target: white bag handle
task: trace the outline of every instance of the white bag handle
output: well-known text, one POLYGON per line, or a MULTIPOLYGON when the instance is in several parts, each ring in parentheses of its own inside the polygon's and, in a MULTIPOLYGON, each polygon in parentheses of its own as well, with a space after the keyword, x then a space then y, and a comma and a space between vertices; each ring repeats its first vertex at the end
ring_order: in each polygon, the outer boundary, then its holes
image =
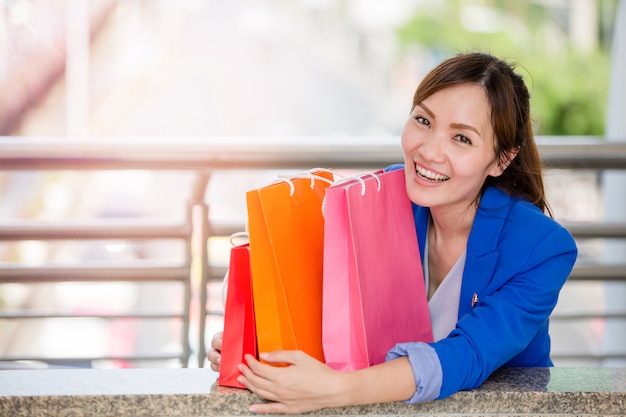
POLYGON ((341 176, 343 177, 334 183, 339 184, 350 181, 355 180, 360 182, 361 186, 361 196, 364 196, 366 192, 366 188, 365 181, 363 177, 370 176, 374 178, 377 182, 377 191, 380 192, 381 186, 381 182, 379 176, 374 172, 363 172, 365 173, 360 173, 353 176, 341 176))
POLYGON ((311 189, 315 188, 315 180, 320 180, 325 182, 329 184, 333 184, 336 182, 330 179, 317 175, 313 174, 316 172, 325 172, 333 174, 333 176, 337 175, 341 176, 334 171, 329 169, 321 168, 315 168, 308 170, 301 173, 291 175, 287 174, 279 174, 278 179, 273 182, 276 183, 285 182, 289 184, 290 188, 290 196, 293 196, 295 192, 295 187, 292 180, 297 179, 311 179, 311 189))
MULTIPOLYGON (((366 186, 365 181, 362 177, 370 176, 374 177, 377 182, 377 191, 380 192, 381 186, 381 182, 379 176, 374 172, 366 172, 364 173, 357 174, 353 176, 347 176, 339 175, 340 179, 334 182, 332 185, 340 184, 354 180, 358 181, 361 185, 361 196, 363 197, 366 192, 366 186)), ((326 199, 326 195, 322 202, 322 214, 325 215, 326 199)))

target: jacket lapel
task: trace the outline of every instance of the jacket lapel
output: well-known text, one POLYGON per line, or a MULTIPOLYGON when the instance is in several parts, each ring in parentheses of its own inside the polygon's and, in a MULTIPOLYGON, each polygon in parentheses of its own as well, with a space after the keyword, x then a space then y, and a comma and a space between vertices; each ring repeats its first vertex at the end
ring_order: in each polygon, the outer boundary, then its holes
MULTIPOLYGON (((470 313, 475 305, 473 301, 476 295, 480 304, 480 298, 489 284, 495 270, 499 257, 498 246, 511 201, 511 197, 496 188, 491 187, 486 190, 480 202, 468 241, 459 305, 458 319, 470 313)), ((426 238, 430 209, 413 204, 413 210, 422 264, 423 264, 426 238)))
POLYGON ((459 306, 459 319, 465 315, 470 313, 475 305, 480 303, 480 299, 491 281, 499 258, 498 246, 503 226, 506 220, 512 197, 493 187, 486 190, 480 202, 468 241, 466 261, 463 275, 459 306))

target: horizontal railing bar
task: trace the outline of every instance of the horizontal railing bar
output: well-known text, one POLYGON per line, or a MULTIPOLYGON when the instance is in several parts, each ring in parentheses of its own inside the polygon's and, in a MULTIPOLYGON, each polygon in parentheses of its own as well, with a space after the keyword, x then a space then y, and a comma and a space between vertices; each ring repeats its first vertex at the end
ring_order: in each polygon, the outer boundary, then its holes
MULTIPOLYGON (((626 223, 602 223, 600 222, 586 223, 567 222, 563 224, 570 232, 574 237, 583 238, 626 238, 626 223)), ((212 236, 230 236, 231 234, 245 230, 245 226, 244 222, 212 222, 210 225, 212 236)))
POLYGON ((626 281, 626 265, 617 265, 613 264, 605 265, 586 265, 576 264, 573 269, 568 280, 583 281, 626 281))
POLYGON ((549 168, 588 169, 626 169, 626 141, 607 142, 599 138, 589 137, 571 138, 567 136, 559 137, 538 137, 537 140, 540 157, 544 165, 549 168))
MULTIPOLYGON (((626 265, 575 265, 573 270, 568 280, 579 281, 626 281, 626 265)), ((227 269, 227 267, 222 265, 212 265, 209 274, 210 280, 214 282, 218 282, 222 280, 227 269)))
POLYGON ((117 314, 113 313, 69 313, 47 312, 42 312, 18 310, 8 311, 0 311, 0 320, 44 319, 53 318, 69 319, 82 318, 96 318, 109 320, 128 319, 184 319, 184 314, 166 313, 121 313, 117 314))
MULTIPOLYGON (((99 281, 185 281, 189 272, 189 267, 154 266, 118 267, 101 266, 97 267, 76 266, 54 267, 22 267, 2 266, 0 270, 0 283, 19 282, 50 282, 99 281)), ((626 265, 580 265, 576 264, 570 276, 569 280, 595 280, 618 281, 626 280, 626 265)), ((222 281, 227 269, 227 265, 211 265, 209 275, 210 281, 222 281)))
POLYGON ((559 353, 551 352, 550 356, 554 360, 591 360, 598 360, 621 359, 626 359, 626 354, 618 353, 601 354, 597 354, 559 353))
MULTIPOLYGON (((595 280, 600 281, 604 280, 611 281, 626 281, 626 265, 607 264, 593 265, 576 264, 570 276, 570 280, 595 280)), ((214 264, 210 266, 209 276, 211 281, 218 282, 222 280, 227 270, 227 266, 214 264)))
MULTIPOLYGON (((139 220, 118 221, 100 220, 90 223, 29 221, 18 220, 9 222, 0 222, 0 240, 57 239, 74 239, 143 238, 187 238, 191 231, 190 225, 182 223, 156 223, 139 220)), ((626 237, 626 223, 562 223, 573 235, 583 237, 626 237)), ((212 236, 229 236, 234 233, 243 231, 246 225, 242 222, 233 222, 213 221, 210 226, 212 236)))
POLYGON ((191 225, 183 223, 168 223, 147 221, 136 219, 126 220, 101 220, 90 222, 52 222, 19 220, 8 222, 0 222, 0 240, 50 240, 125 239, 187 239, 191 234, 191 225))
MULTIPOLYGON (((626 265, 575 265, 569 279, 572 280, 582 281, 586 280, 609 281, 626 281, 626 265)), ((211 281, 216 282, 220 282, 226 273, 227 269, 227 265, 218 265, 214 264, 210 266, 209 276, 211 281)))
POLYGON ((173 266, 164 264, 158 265, 152 262, 143 262, 151 265, 139 266, 111 266, 107 265, 87 266, 53 266, 27 267, 1 266, 0 271, 0 283, 42 283, 65 282, 100 282, 107 281, 144 282, 187 281, 190 276, 190 268, 186 266, 173 266))
POLYGON ((32 362, 40 362, 53 363, 57 362, 72 363, 105 360, 145 361, 152 360, 184 359, 184 353, 174 353, 166 354, 127 355, 112 355, 110 356, 102 355, 90 357, 55 357, 37 356, 33 355, 29 356, 23 355, 6 355, 0 356, 0 363, 5 362, 25 361, 32 362))
POLYGON ((554 313, 550 316, 550 320, 567 321, 577 321, 599 319, 615 320, 616 319, 626 319, 626 312, 622 313, 616 313, 596 312, 594 313, 563 313, 565 314, 554 313))
POLYGON ((245 231, 245 223, 233 221, 234 222, 218 221, 211 221, 209 225, 209 236, 229 236, 235 233, 245 231))
MULTIPOLYGON (((191 233, 191 226, 183 223, 155 223, 138 220, 108 221, 76 224, 71 222, 59 222, 25 221, 21 220, 13 222, 0 222, 0 241, 21 240, 65 240, 138 239, 187 239, 191 233)), ((585 238, 626 238, 626 223, 563 223, 574 237, 585 238)), ((211 230, 210 236, 229 236, 234 233, 243 231, 246 227, 242 222, 212 222, 210 226, 211 230)))
POLYGON ((340 168, 384 165, 403 161, 398 138, 307 138, 274 138, 269 140, 256 138, 208 138, 182 139, 174 141, 162 141, 110 140, 103 142, 95 140, 72 140, 53 138, 9 138, 0 142, 0 167, 5 170, 38 170, 53 169, 94 170, 117 169, 161 169, 166 170, 187 169, 260 169, 328 167, 340 168))
MULTIPOLYGON (((21 361, 26 362, 41 362, 50 364, 59 363, 77 363, 107 360, 116 361, 140 361, 163 360, 177 359, 181 360, 185 357, 182 353, 178 354, 171 354, 132 355, 120 355, 85 357, 50 357, 18 355, 6 355, 0 357, 0 363, 7 362, 13 363, 21 361)), ((591 354, 565 353, 551 352, 552 359, 560 360, 596 360, 619 359, 626 359, 626 354, 615 353, 611 354, 591 354)))
POLYGON ((575 238, 626 238, 626 223, 605 223, 595 222, 593 223, 565 223, 563 224, 575 238))
MULTIPOLYGON (((382 167, 403 161, 398 137, 355 137, 275 138, 269 139, 251 138, 183 138, 176 141, 140 141, 121 139, 103 141, 50 138, 27 138, 5 137, 0 140, 0 170, 37 170, 60 169, 83 170, 156 169, 171 170, 311 168, 316 166, 334 168, 382 167)), ((607 142, 598 137, 563 137, 538 137, 540 155, 545 166, 560 168, 626 169, 626 142, 607 142)))
MULTIPOLYGON (((581 281, 626 281, 626 265, 605 265, 583 266, 575 265, 573 270, 568 280, 581 281)), ((210 281, 214 282, 218 282, 222 280, 227 270, 227 266, 217 265, 211 265, 209 276, 210 281)))

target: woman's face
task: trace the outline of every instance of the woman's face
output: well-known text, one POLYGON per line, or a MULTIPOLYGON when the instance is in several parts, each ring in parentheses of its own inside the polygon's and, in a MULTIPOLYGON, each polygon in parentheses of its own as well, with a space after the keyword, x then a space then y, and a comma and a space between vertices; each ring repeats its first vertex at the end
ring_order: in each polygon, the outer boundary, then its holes
POLYGON ((491 122, 491 109, 485 92, 480 86, 467 83, 440 90, 416 105, 403 129, 401 141, 404 154, 407 191, 410 199, 418 205, 429 207, 445 207, 465 212, 476 198, 487 176, 497 176, 501 174, 494 150, 494 134, 491 122))

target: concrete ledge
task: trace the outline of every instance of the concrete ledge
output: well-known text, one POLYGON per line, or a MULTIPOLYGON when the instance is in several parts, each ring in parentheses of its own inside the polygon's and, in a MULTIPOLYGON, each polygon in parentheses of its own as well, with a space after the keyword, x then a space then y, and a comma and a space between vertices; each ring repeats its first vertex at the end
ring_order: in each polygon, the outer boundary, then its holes
MULTIPOLYGON (((0 416, 22 417, 27 416, 39 417, 58 416, 70 417, 209 416, 248 415, 247 406, 260 400, 248 391, 215 386, 215 375, 204 369, 54 370, 47 370, 14 370, 0 371, 0 416)), ((432 415, 477 416, 481 415, 554 416, 617 416, 626 415, 626 368, 511 368, 498 371, 478 389, 460 392, 449 398, 424 404, 385 403, 376 405, 328 409, 315 413, 319 415, 432 415)))

